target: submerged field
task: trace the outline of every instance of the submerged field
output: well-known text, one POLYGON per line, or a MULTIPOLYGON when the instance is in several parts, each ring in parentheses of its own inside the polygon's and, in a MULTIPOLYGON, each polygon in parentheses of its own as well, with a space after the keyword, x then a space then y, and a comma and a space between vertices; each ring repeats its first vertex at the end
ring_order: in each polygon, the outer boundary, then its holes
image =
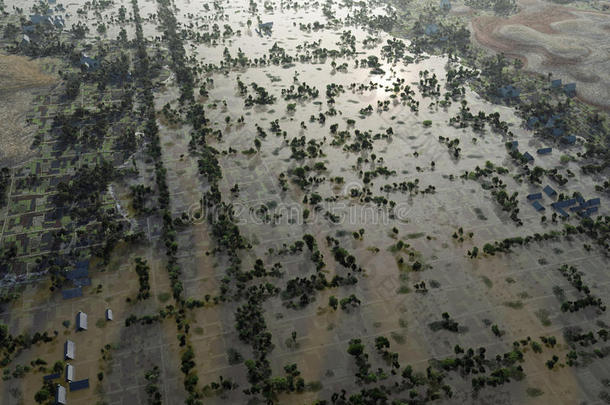
MULTIPOLYGON (((15 55, 50 53, 55 62, 45 65, 45 74, 62 71, 61 84, 34 98, 26 131, 36 134, 31 158, 2 172, 6 201, 0 205, 0 270, 2 274, 0 404, 51 403, 58 383, 68 388, 63 376, 43 382, 43 377, 63 368, 63 345, 67 338, 76 343, 76 379, 89 379, 89 389, 67 392, 68 404, 380 404, 461 403, 543 404, 604 403, 610 396, 607 299, 609 242, 608 125, 604 114, 552 87, 547 78, 524 73, 518 64, 473 48, 463 22, 434 4, 394 2, 117 1, 64 5, 65 28, 51 31, 68 49, 48 44, 14 46, 17 39, 3 39, 15 55), (89 279, 79 298, 61 298, 76 283, 69 275, 85 261, 89 279), (88 313, 89 330, 75 331, 76 312, 88 313), (522 91, 519 97, 502 99, 500 89, 511 83, 522 91), (104 319, 107 308, 113 310, 114 320, 104 319), (80 34, 77 23, 90 29, 80 34), (48 338, 31 338, 46 331, 48 338)), ((544 42, 551 54, 555 44, 509 23, 497 31, 524 41, 524 49, 536 53, 528 41, 544 42)), ((51 86, 39 70, 16 81, 51 86)), ((7 4, 3 27, 17 22, 7 4)), ((558 49, 559 57, 582 48, 576 43, 572 49, 558 49)))

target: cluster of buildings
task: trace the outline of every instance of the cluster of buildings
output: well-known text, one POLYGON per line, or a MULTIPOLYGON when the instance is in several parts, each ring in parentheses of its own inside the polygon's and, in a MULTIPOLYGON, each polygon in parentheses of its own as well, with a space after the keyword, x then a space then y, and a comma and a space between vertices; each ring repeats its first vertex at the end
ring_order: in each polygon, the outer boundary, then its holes
POLYGON ((565 126, 561 119, 563 118, 563 114, 554 114, 547 119, 536 117, 530 117, 526 123, 526 127, 531 130, 537 127, 539 127, 547 131, 554 137, 564 143, 572 145, 576 142, 576 136, 572 135, 565 135, 565 126))
MULTIPOLYGON (((87 378, 79 380, 75 380, 75 367, 71 364, 67 363, 64 370, 65 382, 67 383, 67 387, 59 383, 56 384, 55 397, 55 404, 64 405, 67 403, 66 396, 69 388, 70 393, 76 391, 89 388, 89 379, 87 378)), ((64 360, 68 361, 75 360, 76 357, 75 352, 76 346, 74 341, 67 339, 64 345, 64 360)), ((79 311, 76 316, 76 332, 87 331, 88 327, 87 319, 87 315, 84 311, 79 311)), ((61 378, 62 372, 43 376, 43 381, 53 381, 61 378)), ((105 317, 107 321, 113 321, 113 314, 111 309, 105 309, 105 317)))
MULTIPOLYGON (((600 197, 586 200, 581 196, 577 194, 574 198, 561 200, 553 202, 550 205, 556 212, 564 218, 568 218, 569 214, 566 210, 577 214, 582 217, 587 217, 597 212, 601 203, 600 197)), ((545 211, 546 208, 540 202, 543 198, 542 192, 530 194, 526 197, 535 209, 539 212, 545 211)), ((549 198, 554 199, 557 195, 557 193, 551 186, 547 185, 542 190, 549 198)))
POLYGON ((259 22, 258 27, 255 31, 260 35, 258 36, 263 36, 263 34, 270 35, 271 35, 272 30, 273 26, 273 22, 266 22, 264 23, 260 23, 259 22))
MULTIPOLYGON (((600 198, 596 198, 585 200, 581 195, 577 195, 573 198, 556 201, 550 204, 555 211, 564 218, 568 218, 569 214, 567 210, 577 214, 582 217, 588 217, 597 212, 601 203, 600 198)), ((528 195, 527 199, 535 210, 541 213, 547 209, 541 202, 543 198, 543 192, 549 198, 554 200, 558 194, 550 185, 546 185, 541 192, 533 193, 528 195)), ((544 147, 537 150, 537 155, 546 155, 552 153, 552 147, 544 147)), ((536 159, 527 151, 522 155, 528 163, 532 163, 536 159)), ((514 150, 518 150, 518 141, 512 141, 509 145, 510 149, 514 150)))
POLYGON ((86 70, 93 71, 97 70, 100 66, 100 62, 97 60, 88 56, 85 52, 81 54, 80 62, 80 66, 86 69, 86 70))
MULTIPOLYGON (((546 148, 541 148, 537 149, 536 153, 539 155, 547 155, 551 153, 553 148, 549 147, 544 147, 546 148)), ((527 163, 531 163, 535 160, 534 156, 527 151, 522 154, 522 155, 524 159, 525 159, 527 163)), ((513 141, 511 142, 510 143, 510 149, 518 151, 518 141, 513 141)))
POLYGON ((33 32, 37 26, 42 25, 50 26, 54 27, 58 29, 63 29, 65 26, 65 21, 61 15, 49 16, 51 15, 42 15, 36 14, 30 16, 30 25, 23 26, 24 32, 33 32))
POLYGON ((520 90, 512 85, 505 85, 507 86, 500 87, 498 90, 498 95, 501 99, 508 100, 515 99, 519 97, 520 95, 520 90))
POLYGON ((556 79, 551 81, 551 89, 562 90, 566 95, 567 96, 571 98, 575 96, 576 94, 576 83, 570 83, 563 85, 562 84, 562 80, 560 79, 556 79))
MULTIPOLYGON (((564 92, 567 96, 571 98, 576 95, 576 83, 570 83, 563 85, 561 79, 551 80, 551 89, 556 90, 560 90, 564 92)), ((520 97, 520 90, 512 85, 506 85, 498 88, 498 96, 502 99, 508 100, 520 97)))
POLYGON ((33 40, 33 34, 39 26, 50 27, 62 30, 65 26, 64 18, 60 15, 51 16, 49 15, 42 15, 36 14, 30 16, 29 24, 23 26, 23 33, 21 39, 21 46, 27 46, 31 44, 33 40))

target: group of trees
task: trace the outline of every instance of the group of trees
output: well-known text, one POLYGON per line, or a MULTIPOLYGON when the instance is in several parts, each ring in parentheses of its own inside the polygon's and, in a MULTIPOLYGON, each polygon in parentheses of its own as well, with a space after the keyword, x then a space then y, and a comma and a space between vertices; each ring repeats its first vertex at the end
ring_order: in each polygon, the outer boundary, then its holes
MULTIPOLYGON (((486 254, 493 255, 497 252, 510 253, 512 247, 519 246, 526 246, 533 242, 539 242, 549 240, 558 240, 572 235, 583 234, 588 236, 597 242, 601 249, 610 249, 610 217, 603 217, 601 216, 596 219, 586 218, 581 219, 580 224, 576 226, 565 224, 563 230, 552 230, 543 234, 537 233, 531 235, 506 238, 501 241, 493 241, 484 245, 483 250, 486 254)), ((468 250, 467 255, 472 258, 476 258, 480 250, 475 246, 472 251, 468 250)))
POLYGON ((150 268, 145 260, 139 257, 135 258, 135 269, 138 276, 139 282, 139 289, 137 297, 138 300, 144 300, 150 298, 149 272, 150 268))
POLYGON ((57 332, 55 332, 53 337, 49 336, 49 333, 45 331, 44 333, 37 332, 32 335, 26 333, 15 336, 11 335, 6 324, 0 322, 0 367, 6 367, 10 362, 12 357, 17 355, 23 350, 28 348, 40 342, 45 343, 51 342, 57 334, 57 332))
POLYGON ((167 42, 169 52, 171 59, 171 66, 175 73, 177 82, 180 86, 181 97, 180 98, 181 102, 186 102, 194 99, 194 90, 195 82, 193 70, 188 66, 186 54, 183 44, 182 37, 178 34, 177 30, 180 26, 173 12, 170 0, 157 0, 158 8, 157 16, 164 31, 164 38, 167 42))
POLYGON ((145 373, 145 378, 147 382, 145 389, 146 393, 148 397, 148 405, 160 405, 163 403, 161 394, 159 390, 158 383, 160 375, 160 371, 157 365, 150 370, 145 373))
POLYGON ((584 297, 573 301, 567 300, 563 301, 561 305, 561 310, 564 312, 574 312, 589 306, 594 306, 598 307, 600 311, 604 312, 607 308, 600 298, 593 295, 589 287, 582 281, 582 273, 574 266, 564 264, 558 269, 561 273, 570 283, 574 288, 584 295, 584 297))
POLYGON ((10 170, 6 167, 0 168, 0 208, 4 206, 7 202, 7 195, 10 185, 11 181, 10 170))
POLYGON ((459 326, 458 322, 451 318, 447 311, 442 314, 442 320, 433 322, 428 325, 434 331, 441 329, 443 329, 454 332, 459 332, 459 326))

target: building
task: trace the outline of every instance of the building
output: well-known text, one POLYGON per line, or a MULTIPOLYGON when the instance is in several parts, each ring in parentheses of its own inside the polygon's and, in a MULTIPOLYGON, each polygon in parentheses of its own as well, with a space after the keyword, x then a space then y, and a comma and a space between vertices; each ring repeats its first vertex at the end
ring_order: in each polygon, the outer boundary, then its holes
POLYGON ((30 22, 34 25, 39 25, 44 24, 53 25, 53 19, 49 16, 45 16, 37 14, 30 16, 30 22))
POLYGON ((63 299, 69 299, 73 298, 80 297, 83 295, 81 286, 76 288, 62 290, 62 295, 63 299))
POLYGON ((532 193, 534 194, 529 194, 527 197, 527 199, 531 201, 541 199, 542 197, 542 193, 532 193))
POLYGON ((538 201, 534 201, 532 204, 532 205, 538 212, 545 211, 545 207, 538 201))
POLYGON ((75 345, 73 341, 69 340, 68 339, 65 343, 64 348, 64 358, 67 360, 74 360, 75 358, 75 345))
POLYGON ((547 196, 551 197, 551 198, 557 195, 557 193, 553 188, 548 185, 544 187, 543 190, 547 196))
POLYGON ((581 204, 582 207, 586 208, 595 206, 599 206, 601 202, 600 198, 594 198, 582 203, 581 204))
POLYGON ((87 70, 94 71, 98 69, 100 65, 99 61, 88 56, 87 54, 83 53, 81 56, 80 61, 80 66, 87 70))
POLYGON ((567 135, 562 138, 561 141, 567 144, 571 145, 575 144, 576 140, 576 136, 572 135, 567 135))
POLYGON ((597 212, 599 207, 597 206, 593 207, 591 207, 586 209, 585 214, 586 216, 590 216, 592 214, 597 212))
POLYGON ((29 36, 25 34, 22 35, 21 46, 27 46, 31 44, 31 40, 29 36))
POLYGON ((62 16, 58 15, 53 18, 53 26, 54 24, 55 28, 62 29, 65 27, 65 22, 62 16))
POLYGON ((89 379, 82 379, 84 380, 74 381, 76 382, 71 382, 69 386, 70 387, 70 391, 75 391, 83 389, 89 388, 89 379))
POLYGON ((74 379, 74 366, 67 364, 65 370, 65 378, 67 382, 72 382, 74 379))
POLYGON ((431 24, 427 24, 424 30, 425 35, 431 36, 435 35, 439 32, 439 28, 440 29, 438 25, 434 23, 429 23, 431 24))
POLYGON ((77 287, 81 287, 90 286, 91 284, 91 279, 89 278, 81 278, 73 280, 74 285, 77 287))
POLYGON ((527 122, 526 125, 527 128, 531 130, 539 123, 539 119, 536 117, 530 117, 527 122))
POLYGON ((58 404, 65 405, 66 403, 66 388, 59 384, 56 387, 55 399, 55 403, 58 404))
POLYGON ((106 309, 105 314, 107 322, 108 321, 112 321, 113 319, 113 313, 111 309, 106 309))
POLYGON ((561 208, 555 208, 556 211, 564 218, 569 218, 569 214, 564 210, 561 208))
POLYGON ((80 262, 76 264, 75 269, 67 272, 65 276, 66 276, 66 279, 71 280, 88 277, 89 275, 89 269, 88 265, 79 264, 84 262, 80 262))
POLYGON ((43 381, 49 381, 53 380, 58 379, 61 377, 61 373, 53 373, 55 374, 51 374, 43 376, 43 381))
POLYGON ((87 330, 87 315, 83 312, 82 311, 77 313, 76 320, 76 327, 78 331, 85 330, 87 330))
POLYGON ((551 81, 551 88, 556 89, 558 89, 562 87, 562 80, 560 79, 556 79, 551 81))
POLYGON ((554 208, 563 208, 571 206, 577 203, 577 201, 575 198, 571 198, 573 199, 561 200, 553 203, 550 205, 554 208))
POLYGON ((509 147, 511 150, 515 150, 518 146, 518 141, 512 141, 510 142, 509 143, 509 147))
POLYGON ((499 96, 504 99, 510 99, 519 97, 520 93, 520 90, 511 85, 507 85, 500 88, 498 91, 499 96))
POLYGON ((574 83, 569 83, 564 86, 564 93, 569 97, 574 97, 576 94, 576 84, 574 83))
POLYGON ((552 152, 552 148, 548 147, 549 148, 541 148, 537 150, 537 153, 540 155, 544 155, 548 154, 552 152))
POLYGON ((534 161, 534 157, 528 152, 527 151, 522 155, 524 159, 525 158, 528 163, 530 163, 534 161))
POLYGON ((447 11, 451 10, 451 4, 450 0, 441 0, 440 3, 440 9, 444 11, 447 11))

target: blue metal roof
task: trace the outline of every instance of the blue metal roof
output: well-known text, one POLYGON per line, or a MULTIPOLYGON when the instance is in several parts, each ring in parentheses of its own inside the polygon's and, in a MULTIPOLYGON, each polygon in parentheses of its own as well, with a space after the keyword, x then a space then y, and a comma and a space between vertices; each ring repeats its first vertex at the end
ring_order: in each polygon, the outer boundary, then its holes
POLYGON ((62 290, 62 293, 63 299, 69 299, 73 298, 80 297, 83 295, 81 286, 76 288, 62 290))
POLYGON ((83 260, 78 262, 77 262, 75 266, 76 269, 89 269, 90 261, 88 260, 83 260))
POLYGON ((551 86, 554 88, 560 88, 562 85, 562 80, 560 79, 556 79, 551 81, 551 86))
POLYGON ((569 217, 569 214, 561 208, 557 207, 555 209, 562 217, 567 218, 569 217))
POLYGON ((83 389, 89 388, 89 379, 82 379, 84 380, 74 381, 76 382, 71 382, 69 386, 70 386, 70 391, 75 391, 83 389))
POLYGON ((539 121, 540 120, 536 117, 530 117, 527 122, 526 127, 527 125, 528 129, 533 129, 534 125, 538 123, 539 121))
POLYGON ((529 194, 527 197, 528 200, 535 200, 543 198, 541 193, 531 193, 533 194, 529 194))
POLYGON ((507 85, 500 88, 499 89, 499 95, 503 98, 514 98, 519 96, 520 94, 520 90, 511 85, 507 85))
POLYGON ((538 212, 546 210, 545 209, 545 207, 541 205, 539 201, 534 201, 532 204, 532 205, 538 212))
POLYGON ((586 210, 587 215, 589 215, 593 213, 597 212, 599 207, 595 206, 596 207, 591 207, 586 210))
POLYGON ((600 205, 601 201, 600 198, 593 198, 595 199, 591 199, 583 203, 582 204, 583 207, 590 207, 598 205, 600 205))
POLYGON ((438 25, 434 23, 431 23, 427 25, 426 26, 424 31, 426 35, 433 35, 439 32, 439 27, 438 25))
POLYGON ((524 158, 529 162, 530 162, 534 161, 534 157, 528 152, 526 151, 523 155, 524 158))
POLYGON ((69 271, 66 274, 66 278, 69 280, 74 280, 80 278, 88 277, 88 268, 77 268, 77 269, 69 271))
POLYGON ((50 16, 45 16, 37 14, 30 16, 30 20, 33 24, 37 24, 46 23, 51 24, 54 22, 53 21, 50 16))
POLYGON ((554 203, 550 204, 555 208, 559 208, 568 207, 577 203, 577 200, 574 198, 572 199, 558 201, 554 203))
POLYGON ((558 194, 557 193, 553 188, 548 185, 544 187, 543 190, 549 197, 553 197, 558 194))
POLYGON ((80 64, 85 66, 87 69, 96 70, 99 66, 100 65, 99 61, 88 56, 84 54, 83 54, 80 59, 80 64))
POLYGON ((543 155, 548 154, 552 152, 552 148, 548 147, 546 148, 541 148, 537 150, 537 153, 541 155, 543 155))
POLYGON ((80 278, 73 281, 73 282, 75 286, 80 287, 90 286, 91 284, 91 279, 89 278, 80 278))
POLYGON ((43 381, 48 381, 60 378, 61 377, 61 373, 54 373, 56 374, 51 374, 43 376, 43 381))
POLYGON ((565 136, 561 139, 564 143, 573 144, 576 142, 576 137, 573 135, 569 135, 565 136))
POLYGON ((598 211, 598 207, 596 206, 588 208, 585 210, 578 212, 579 215, 583 217, 588 217, 592 214, 598 211))

